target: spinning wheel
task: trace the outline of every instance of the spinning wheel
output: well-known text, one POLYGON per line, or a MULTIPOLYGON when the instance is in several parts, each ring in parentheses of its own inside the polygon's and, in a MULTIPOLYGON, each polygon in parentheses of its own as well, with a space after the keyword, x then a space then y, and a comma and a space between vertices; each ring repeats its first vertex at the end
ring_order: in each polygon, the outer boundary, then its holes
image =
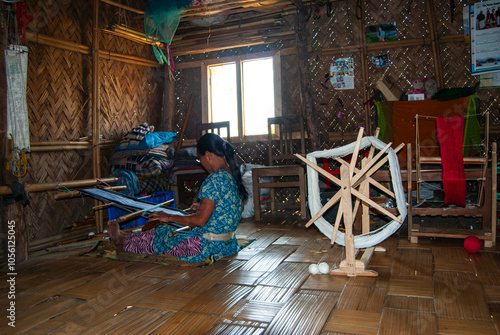
POLYGON ((309 199, 311 213, 316 213, 306 225, 308 228, 313 222, 326 236, 331 237, 331 242, 346 246, 346 260, 342 261, 338 269, 332 271, 331 274, 339 274, 351 276, 377 276, 376 272, 364 269, 375 248, 367 250, 360 261, 355 259, 355 248, 368 248, 378 244, 393 234, 401 225, 407 214, 406 204, 396 152, 402 149, 402 145, 395 150, 391 149, 391 143, 386 144, 374 137, 362 137, 363 129, 360 129, 356 142, 340 148, 314 152, 307 155, 307 159, 299 155, 295 155, 307 164, 309 199), (369 188, 370 184, 396 200, 399 218, 369 198, 369 188), (340 187, 339 191, 322 207, 320 201, 318 172, 340 187), (392 219, 392 221, 375 231, 369 233, 369 207, 392 219), (341 163, 339 179, 319 167, 316 162, 316 158, 335 158, 341 163), (379 169, 389 161, 393 192, 373 179, 372 175, 379 169), (363 234, 355 237, 352 231, 353 220, 360 204, 363 210, 363 234), (327 210, 340 201, 334 227, 322 217, 327 210), (362 160, 361 170, 356 167, 359 150, 371 146, 368 156, 362 160), (348 163, 339 158, 352 153, 352 161, 348 163), (345 228, 345 233, 339 232, 338 228, 342 217, 345 228), (352 195, 356 198, 353 210, 352 195), (375 155, 376 148, 380 151, 375 155))

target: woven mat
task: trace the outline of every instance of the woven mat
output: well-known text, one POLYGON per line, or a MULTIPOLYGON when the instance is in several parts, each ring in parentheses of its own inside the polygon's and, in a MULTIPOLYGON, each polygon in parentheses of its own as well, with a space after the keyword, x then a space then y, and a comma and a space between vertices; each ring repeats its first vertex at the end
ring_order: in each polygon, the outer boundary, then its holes
MULTIPOLYGON (((85 256, 96 257, 104 257, 121 261, 132 261, 153 263, 165 265, 196 267, 206 266, 214 262, 213 260, 208 258, 202 262, 195 262, 179 261, 176 256, 149 254, 139 254, 126 252, 121 249, 116 249, 109 239, 101 243, 98 247, 84 254, 85 256)), ((246 239, 237 239, 240 251, 250 244, 253 241, 246 239)))

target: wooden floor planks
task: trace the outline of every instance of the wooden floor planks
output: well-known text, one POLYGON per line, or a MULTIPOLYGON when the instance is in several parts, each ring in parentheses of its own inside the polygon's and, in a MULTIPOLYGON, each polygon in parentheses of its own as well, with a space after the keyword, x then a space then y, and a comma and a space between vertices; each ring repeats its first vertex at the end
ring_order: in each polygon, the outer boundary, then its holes
MULTIPOLYGON (((500 252, 493 248, 471 255, 464 250, 459 241, 420 238, 418 244, 411 244, 404 237, 392 236, 381 244, 387 250, 373 254, 367 268, 378 272, 378 277, 345 277, 326 274, 310 275, 308 265, 324 262, 333 267, 346 257, 344 248, 334 244, 313 226, 307 229, 297 213, 283 217, 266 214, 262 223, 247 220, 239 226, 238 236, 254 241, 237 255, 226 258, 204 267, 188 267, 138 262, 126 262, 92 256, 77 256, 83 251, 52 254, 37 253, 18 267, 16 305, 18 309, 16 329, 0 326, 1 334, 273 334, 411 334, 500 334, 500 252)), ((4 294, 0 299, 1 307, 9 302, 4 294)), ((4 281, 0 286, 0 292, 6 292, 7 286, 4 281)))

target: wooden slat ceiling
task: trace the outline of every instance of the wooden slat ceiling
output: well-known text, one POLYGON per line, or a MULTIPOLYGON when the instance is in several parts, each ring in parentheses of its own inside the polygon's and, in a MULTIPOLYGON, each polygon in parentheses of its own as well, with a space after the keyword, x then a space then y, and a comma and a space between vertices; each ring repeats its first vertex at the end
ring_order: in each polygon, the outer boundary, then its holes
MULTIPOLYGON (((295 9, 295 7, 292 0, 212 0, 208 0, 202 5, 191 6, 191 7, 185 9, 181 15, 183 21, 187 21, 207 16, 241 14, 245 14, 253 12, 264 13, 270 13, 295 9)), ((304 1, 304 3, 309 3, 312 1, 304 1)))

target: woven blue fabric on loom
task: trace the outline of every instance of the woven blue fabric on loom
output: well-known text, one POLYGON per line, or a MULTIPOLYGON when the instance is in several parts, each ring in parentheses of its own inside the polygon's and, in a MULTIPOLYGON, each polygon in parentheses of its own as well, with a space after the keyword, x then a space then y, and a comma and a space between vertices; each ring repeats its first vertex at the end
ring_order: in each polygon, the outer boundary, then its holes
MULTIPOLYGON (((123 210, 127 212, 135 212, 141 210, 146 210, 155 205, 150 202, 145 201, 121 194, 117 192, 103 189, 93 188, 95 189, 84 189, 78 190, 83 194, 102 201, 109 203, 113 203, 113 207, 114 206, 123 210)), ((161 211, 169 214, 182 215, 188 215, 185 211, 173 208, 157 207, 151 211, 161 211)), ((145 219, 149 213, 146 211, 143 216, 145 219)), ((181 225, 172 224, 180 227, 181 225)))

